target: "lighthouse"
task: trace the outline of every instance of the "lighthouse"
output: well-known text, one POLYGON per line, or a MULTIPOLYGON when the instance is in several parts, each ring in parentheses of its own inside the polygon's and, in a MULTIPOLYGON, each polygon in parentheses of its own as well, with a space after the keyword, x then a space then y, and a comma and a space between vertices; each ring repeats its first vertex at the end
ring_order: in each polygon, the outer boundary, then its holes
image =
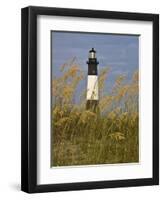
POLYGON ((99 101, 98 83, 98 72, 97 65, 100 63, 97 60, 96 56, 96 52, 94 48, 93 48, 89 51, 88 62, 87 60, 88 68, 88 72, 87 83, 87 87, 86 104, 86 109, 89 110, 97 111, 97 109, 99 101))

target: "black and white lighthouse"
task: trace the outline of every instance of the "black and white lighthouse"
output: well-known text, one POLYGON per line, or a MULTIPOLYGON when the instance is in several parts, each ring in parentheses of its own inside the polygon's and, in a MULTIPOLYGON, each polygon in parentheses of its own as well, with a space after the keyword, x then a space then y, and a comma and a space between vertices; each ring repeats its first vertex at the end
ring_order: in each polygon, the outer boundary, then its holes
POLYGON ((90 109, 94 111, 96 111, 98 106, 99 100, 98 83, 98 70, 97 65, 100 63, 97 60, 96 56, 96 52, 93 47, 89 52, 89 57, 87 62, 88 66, 88 70, 87 87, 86 104, 86 109, 90 109))

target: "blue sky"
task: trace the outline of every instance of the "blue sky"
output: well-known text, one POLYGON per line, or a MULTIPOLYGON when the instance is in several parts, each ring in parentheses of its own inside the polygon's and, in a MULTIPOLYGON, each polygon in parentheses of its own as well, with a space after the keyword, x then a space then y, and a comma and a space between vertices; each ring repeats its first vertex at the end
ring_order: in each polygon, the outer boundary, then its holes
MULTIPOLYGON (((52 75, 58 76, 60 72, 59 73, 60 66, 64 64, 68 60, 76 56, 78 62, 82 68, 85 73, 87 73, 88 67, 86 63, 88 59, 88 52, 92 47, 96 49, 97 53, 97 58, 99 62, 98 71, 103 68, 108 67, 110 68, 110 73, 107 79, 106 87, 111 88, 114 82, 116 77, 123 74, 127 76, 128 81, 131 77, 132 73, 138 69, 139 59, 138 57, 139 53, 139 36, 133 35, 128 35, 106 34, 85 33, 69 32, 57 32, 53 31, 52 34, 52 75)), ((83 83, 81 87, 85 87, 86 83, 83 83)))

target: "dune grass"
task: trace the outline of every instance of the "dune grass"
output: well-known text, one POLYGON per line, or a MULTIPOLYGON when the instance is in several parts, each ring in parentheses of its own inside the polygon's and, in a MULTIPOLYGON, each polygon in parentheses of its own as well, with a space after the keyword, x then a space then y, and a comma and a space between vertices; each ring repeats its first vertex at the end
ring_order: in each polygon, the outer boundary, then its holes
POLYGON ((97 112, 93 112, 92 110, 86 110, 86 90, 81 91, 80 102, 75 104, 74 101, 75 92, 78 85, 86 76, 82 71, 80 66, 73 60, 61 66, 60 70, 62 75, 58 77, 54 77, 52 81, 52 93, 53 97, 52 112, 52 137, 51 154, 52 166, 90 165, 98 164, 125 163, 139 162, 139 136, 138 132, 139 128, 138 101, 138 72, 134 72, 132 78, 129 83, 126 83, 124 75, 119 75, 116 79, 111 92, 107 93, 105 85, 106 79, 109 75, 109 68, 107 67, 100 71, 99 78, 99 90, 100 98, 97 112))

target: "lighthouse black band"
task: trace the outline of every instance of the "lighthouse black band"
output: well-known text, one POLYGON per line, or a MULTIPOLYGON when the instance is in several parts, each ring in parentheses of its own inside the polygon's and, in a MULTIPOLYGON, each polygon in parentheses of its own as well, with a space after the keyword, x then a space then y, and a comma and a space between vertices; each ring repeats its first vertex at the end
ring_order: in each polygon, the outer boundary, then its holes
POLYGON ((87 100, 86 105, 86 109, 89 110, 90 109, 94 111, 96 110, 99 103, 99 101, 97 100, 87 100))
POLYGON ((97 75, 98 74, 97 67, 98 63, 96 59, 89 59, 88 63, 87 61, 88 67, 88 75, 97 75))

